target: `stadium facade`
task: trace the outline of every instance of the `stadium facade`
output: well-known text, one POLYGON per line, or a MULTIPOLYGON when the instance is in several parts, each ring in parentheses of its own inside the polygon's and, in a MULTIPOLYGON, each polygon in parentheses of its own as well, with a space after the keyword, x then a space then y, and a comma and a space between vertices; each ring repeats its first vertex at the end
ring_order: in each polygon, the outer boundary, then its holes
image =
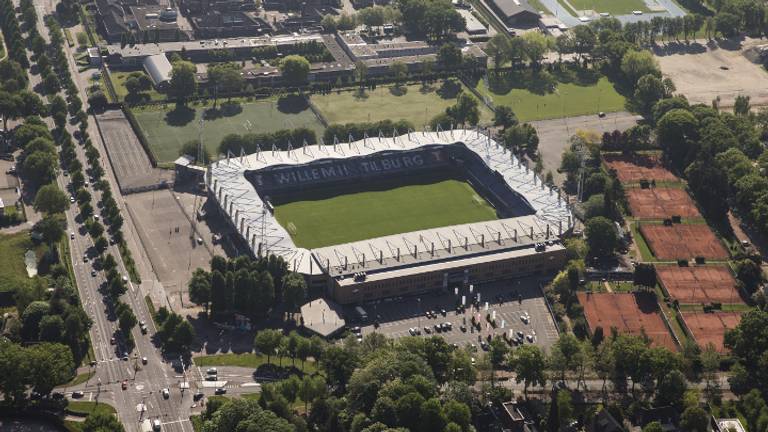
POLYGON ((560 238, 572 228, 572 216, 568 203, 507 149, 479 130, 462 129, 442 132, 416 132, 390 137, 381 136, 330 145, 303 146, 285 151, 275 149, 219 160, 207 168, 206 181, 209 195, 255 256, 273 254, 283 257, 291 269, 306 275, 312 287, 325 289, 330 297, 343 305, 393 296, 408 295, 493 280, 551 273, 561 269, 567 259, 560 238), (269 196, 385 177, 399 176, 439 169, 459 170, 478 192, 497 210, 498 220, 448 226, 392 235, 308 250, 295 245, 288 230, 275 219, 269 196))

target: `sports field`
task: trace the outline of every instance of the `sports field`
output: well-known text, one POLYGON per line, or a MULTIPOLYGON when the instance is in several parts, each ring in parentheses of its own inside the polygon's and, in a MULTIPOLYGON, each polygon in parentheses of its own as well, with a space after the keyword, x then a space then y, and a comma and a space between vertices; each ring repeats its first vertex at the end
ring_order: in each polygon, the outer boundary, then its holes
POLYGON ((711 343, 719 353, 728 353, 723 343, 725 332, 736 327, 741 322, 741 312, 718 312, 714 313, 696 312, 681 312, 684 321, 697 343, 702 349, 707 347, 711 343))
MULTIPOLYGON (((176 109, 172 104, 165 107, 145 107, 134 110, 134 115, 148 141, 150 149, 159 163, 174 161, 179 155, 179 150, 185 142, 198 139, 199 121, 205 113, 205 119, 202 135, 204 144, 215 158, 218 153, 218 147, 223 137, 228 134, 261 133, 272 132, 283 129, 294 129, 300 127, 306 127, 315 131, 319 138, 322 134, 324 128, 307 104, 298 96, 290 96, 279 99, 271 99, 226 106, 213 113, 205 111, 212 106, 192 106, 188 108, 176 109)), ((226 100, 220 99, 220 107, 226 100)))
POLYGON ((705 266, 683 267, 672 265, 656 265, 657 278, 669 295, 681 303, 688 304, 706 304, 711 303, 734 304, 744 304, 736 285, 736 280, 727 266, 705 266))
POLYGON ((592 10, 601 13, 609 13, 613 15, 619 15, 632 14, 633 11, 637 10, 645 12, 649 12, 650 11, 643 0, 566 0, 574 8, 578 10, 592 10))
POLYGON ((709 260, 719 260, 723 261, 729 259, 729 254, 715 234, 707 225, 703 224, 674 225, 670 226, 655 224, 641 224, 640 232, 649 246, 652 253, 657 259, 670 261, 680 259, 692 260, 696 257, 703 257, 709 260))
POLYGON ((405 182, 400 179, 372 184, 363 191, 359 185, 353 185, 348 188, 336 188, 312 191, 303 196, 275 197, 275 215, 279 223, 289 231, 295 244, 300 247, 313 248, 345 243, 383 236, 444 226, 497 219, 495 211, 467 182, 460 179, 430 176, 410 178, 405 182))
MULTIPOLYGON (((470 93, 459 81, 430 85, 425 87, 419 84, 399 86, 380 86, 373 90, 367 90, 362 93, 358 91, 345 91, 333 92, 323 95, 313 95, 311 100, 329 124, 338 123, 376 122, 383 120, 406 120, 411 122, 419 129, 437 114, 444 112, 446 108, 456 103, 457 95, 462 91, 470 93)), ((482 102, 479 106, 481 123, 490 123, 494 115, 482 102)))
POLYGON ((488 97, 496 105, 506 105, 511 107, 518 118, 522 122, 595 114, 599 112, 610 112, 625 110, 625 98, 617 92, 607 78, 601 76, 596 82, 586 85, 574 82, 556 83, 554 91, 533 91, 527 88, 522 88, 517 75, 505 77, 496 77, 487 82, 483 80, 478 81, 476 89, 479 93, 488 97))
POLYGON ((603 158, 608 169, 615 170, 618 180, 623 183, 637 183, 643 180, 659 182, 679 182, 679 178, 664 167, 663 167, 659 157, 655 155, 646 155, 638 154, 627 156, 616 154, 604 154, 603 158))

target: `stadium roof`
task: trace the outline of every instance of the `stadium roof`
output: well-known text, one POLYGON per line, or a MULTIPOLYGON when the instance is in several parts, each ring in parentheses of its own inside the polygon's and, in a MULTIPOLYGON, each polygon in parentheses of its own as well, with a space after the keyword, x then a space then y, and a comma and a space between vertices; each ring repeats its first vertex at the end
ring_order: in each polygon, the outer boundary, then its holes
POLYGON ((394 265, 391 261, 396 254, 397 245, 401 245, 401 259, 407 246, 419 245, 415 259, 420 262, 434 260, 430 244, 435 243, 435 249, 448 248, 447 238, 455 238, 458 244, 451 244, 452 254, 458 255, 464 237, 468 255, 476 255, 491 250, 500 237, 502 250, 546 240, 570 229, 572 221, 570 208, 557 191, 545 185, 538 176, 504 147, 478 130, 459 129, 441 132, 414 132, 394 137, 374 137, 346 143, 305 146, 286 151, 264 150, 250 155, 223 159, 209 166, 206 184, 219 205, 255 255, 270 253, 281 256, 287 261, 291 269, 306 274, 322 274, 332 257, 336 266, 340 263, 338 256, 346 256, 348 263, 356 260, 363 250, 371 251, 372 262, 384 254, 389 261, 380 260, 379 266, 394 265), (430 145, 448 145, 462 142, 468 150, 475 152, 489 168, 499 173, 512 190, 518 192, 534 211, 535 215, 433 229, 326 247, 312 251, 297 247, 286 230, 273 216, 270 205, 264 203, 253 185, 245 176, 246 172, 278 165, 299 165, 326 159, 341 159, 355 156, 370 155, 384 151, 411 150, 430 145))

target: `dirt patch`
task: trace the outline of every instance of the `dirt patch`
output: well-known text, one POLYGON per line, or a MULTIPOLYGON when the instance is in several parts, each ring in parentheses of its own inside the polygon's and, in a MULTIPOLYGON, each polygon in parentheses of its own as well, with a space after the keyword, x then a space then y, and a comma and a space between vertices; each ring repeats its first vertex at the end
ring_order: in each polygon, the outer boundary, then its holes
POLYGON ((725 304, 740 304, 744 303, 736 287, 736 281, 727 266, 710 266, 682 267, 667 265, 656 265, 657 278, 672 298, 677 299, 680 303, 697 304, 705 304, 715 302, 725 304))
POLYGON ((692 199, 684 189, 674 188, 652 188, 648 189, 635 188, 625 191, 632 216, 643 219, 665 219, 674 216, 679 216, 685 218, 699 218, 701 215, 692 199))
POLYGON ((660 315, 657 301, 651 293, 594 293, 578 292, 577 296, 584 309, 585 316, 589 325, 592 330, 599 326, 608 334, 613 326, 620 332, 635 335, 645 334, 650 338, 654 346, 662 346, 674 351, 678 350, 677 346, 660 315))
POLYGON ((687 327, 700 347, 704 348, 711 343, 718 352, 724 353, 728 350, 723 345, 725 330, 733 329, 740 323, 741 317, 741 312, 719 312, 715 313, 695 312, 681 312, 684 321, 687 327))
POLYGON ((679 178, 663 167, 658 157, 653 155, 641 155, 637 154, 628 156, 611 154, 607 154, 602 157, 609 169, 614 170, 619 181, 623 183, 637 183, 642 180, 667 181, 679 181, 679 178))
POLYGON ((677 88, 677 92, 686 96, 691 103, 701 103, 708 104, 720 96, 720 107, 732 107, 737 95, 750 95, 752 105, 768 105, 768 74, 758 65, 750 61, 744 54, 752 50, 754 46, 764 44, 765 41, 746 39, 742 45, 727 49, 722 48, 713 43, 708 45, 694 44, 688 47, 678 46, 683 44, 669 44, 656 49, 657 59, 665 76, 671 78, 677 88))
POLYGON ((672 260, 683 259, 690 260, 697 257, 702 257, 712 260, 726 260, 730 255, 713 232, 707 225, 676 225, 670 226, 645 224, 640 226, 640 231, 655 257, 662 260, 672 260))

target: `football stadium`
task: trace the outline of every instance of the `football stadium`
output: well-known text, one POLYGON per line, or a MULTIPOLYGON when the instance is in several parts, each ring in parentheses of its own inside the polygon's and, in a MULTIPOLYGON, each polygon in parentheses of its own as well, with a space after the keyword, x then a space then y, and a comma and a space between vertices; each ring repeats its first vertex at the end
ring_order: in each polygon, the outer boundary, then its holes
POLYGON ((205 177, 209 195, 255 257, 272 254, 283 257, 292 269, 305 275, 313 288, 324 288, 333 300, 345 304, 451 288, 481 282, 550 273, 560 269, 567 258, 559 238, 573 227, 569 204, 514 155, 482 131, 463 129, 437 132, 412 132, 398 136, 367 137, 361 140, 290 148, 286 151, 265 149, 254 154, 223 158, 209 166, 205 177))

